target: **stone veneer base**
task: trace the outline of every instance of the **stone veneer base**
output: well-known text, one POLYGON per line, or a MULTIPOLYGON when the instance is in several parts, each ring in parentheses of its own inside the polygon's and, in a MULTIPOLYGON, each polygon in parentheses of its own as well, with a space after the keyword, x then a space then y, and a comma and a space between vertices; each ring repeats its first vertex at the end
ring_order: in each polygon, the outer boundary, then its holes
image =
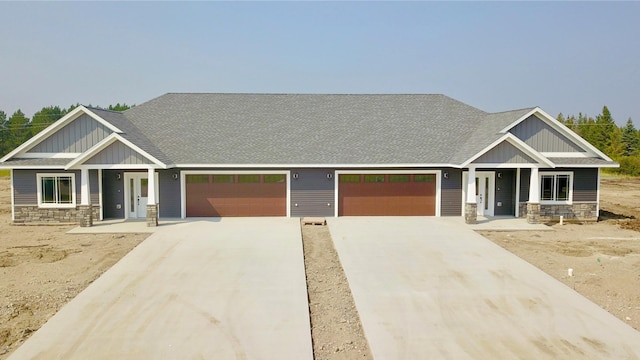
MULTIPOLYGON (((599 215, 597 211, 597 203, 593 202, 575 202, 570 205, 566 204, 540 204, 539 217, 540 220, 549 221, 559 221, 561 215, 565 221, 597 221, 599 215)), ((519 203, 519 217, 523 218, 527 218, 527 203, 519 203)))
POLYGON ((465 223, 470 224, 476 224, 477 222, 477 204, 475 203, 466 203, 465 206, 465 223))
MULTIPOLYGON (((52 223, 50 224, 61 223, 80 224, 79 211, 80 206, 73 208, 40 208, 37 206, 26 206, 16 205, 14 211, 14 223, 18 224, 23 223, 31 223, 36 224, 41 223, 45 224, 52 223)), ((93 219, 99 219, 100 213, 100 209, 99 205, 91 205, 91 217, 93 223, 93 219)), ((86 213, 84 217, 86 218, 86 213)))

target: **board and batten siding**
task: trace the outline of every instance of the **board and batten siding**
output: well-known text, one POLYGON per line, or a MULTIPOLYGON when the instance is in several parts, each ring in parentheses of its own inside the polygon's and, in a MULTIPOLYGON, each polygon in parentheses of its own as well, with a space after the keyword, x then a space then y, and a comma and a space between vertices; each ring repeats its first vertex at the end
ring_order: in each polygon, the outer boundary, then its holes
POLYGON ((151 164, 152 162, 142 155, 121 142, 116 141, 95 155, 85 162, 86 164, 99 165, 107 164, 111 165, 115 164, 119 165, 128 164, 142 165, 151 164))
MULTIPOLYGON (((70 174, 71 173, 75 174, 75 182, 76 204, 81 202, 81 176, 80 171, 44 170, 23 170, 15 169, 13 172, 14 204, 20 206, 38 206, 37 191, 37 174, 50 173, 70 174)), ((98 171, 96 170, 89 170, 90 199, 92 205, 99 205, 100 201, 98 171)))
POLYGON ((440 216, 461 216, 462 212, 462 170, 458 169, 442 169, 441 178, 441 197, 440 216), (444 178, 445 171, 448 175, 448 178, 444 178))
POLYGON ((504 141, 486 153, 481 156, 472 163, 477 164, 504 164, 508 163, 510 164, 537 163, 533 159, 517 148, 508 142, 504 141))
POLYGON ((176 179, 172 178, 174 174, 180 175, 178 170, 158 170, 159 192, 159 216, 165 218, 181 218, 181 180, 179 175, 176 179))
POLYGON ((291 189, 290 197, 291 203, 290 208, 292 217, 304 217, 308 216, 327 217, 331 217, 335 215, 335 170, 297 169, 291 171, 290 187, 291 189), (329 179, 326 174, 332 174, 329 179), (296 179, 294 174, 298 174, 296 179))
POLYGON ((109 135, 113 132, 105 126, 95 120, 88 115, 84 114, 51 135, 43 141, 29 150, 30 153, 79 153, 84 152, 89 149, 109 135))
POLYGON ((584 152, 584 150, 559 132, 543 121, 538 118, 534 115, 532 115, 508 131, 536 150, 542 152, 584 152))

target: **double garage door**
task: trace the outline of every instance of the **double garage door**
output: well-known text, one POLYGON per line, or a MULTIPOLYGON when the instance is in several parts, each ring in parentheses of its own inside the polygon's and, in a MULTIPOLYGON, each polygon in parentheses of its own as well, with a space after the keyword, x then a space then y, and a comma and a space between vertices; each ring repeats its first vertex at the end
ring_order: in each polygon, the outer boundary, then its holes
MULTIPOLYGON (((286 176, 282 174, 190 174, 186 176, 186 217, 273 216, 287 216, 287 187, 286 176)), ((436 175, 432 174, 340 174, 338 184, 338 215, 343 216, 433 216, 436 212, 436 175)))
POLYGON ((186 176, 186 217, 226 217, 241 216, 245 217, 262 216, 286 216, 286 195, 287 189, 286 178, 284 174, 195 174, 186 176))
POLYGON ((344 216, 434 216, 436 212, 436 174, 340 174, 339 179, 339 192, 338 201, 339 215, 344 216))

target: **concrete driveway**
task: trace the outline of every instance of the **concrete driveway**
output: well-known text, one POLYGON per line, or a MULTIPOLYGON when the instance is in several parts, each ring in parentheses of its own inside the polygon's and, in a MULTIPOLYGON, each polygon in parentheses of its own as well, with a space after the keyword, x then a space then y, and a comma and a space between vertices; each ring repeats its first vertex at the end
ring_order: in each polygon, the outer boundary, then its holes
POLYGON ((278 218, 244 219, 184 223, 161 228, 126 256, 68 304, 13 354, 12 359, 313 359, 302 248, 299 220, 278 218))
POLYGON ((453 220, 444 218, 345 218, 327 219, 335 246, 347 276, 369 345, 375 359, 561 359, 640 359, 640 333, 555 279, 453 220))

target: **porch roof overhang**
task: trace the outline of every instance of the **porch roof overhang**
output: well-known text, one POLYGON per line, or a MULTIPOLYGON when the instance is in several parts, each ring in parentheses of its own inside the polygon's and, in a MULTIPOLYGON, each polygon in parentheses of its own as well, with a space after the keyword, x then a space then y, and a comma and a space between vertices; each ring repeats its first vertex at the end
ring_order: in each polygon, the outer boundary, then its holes
POLYGON ((462 163, 460 167, 465 168, 470 166, 481 167, 498 167, 502 168, 515 167, 545 167, 552 168, 556 166, 555 164, 546 157, 519 139, 511 133, 506 133, 464 162, 462 163), (484 163, 478 164, 473 164, 473 162, 505 141, 509 143, 535 161, 537 163, 521 164, 501 163, 491 164, 484 163))
POLYGON ((167 165, 133 143, 117 133, 113 133, 73 160, 66 165, 65 170, 83 167, 94 168, 118 168, 122 169, 141 168, 159 168, 166 169, 167 165), (149 164, 111 164, 85 165, 86 162, 104 150, 110 145, 115 143, 119 142, 142 156, 150 162, 149 164))

